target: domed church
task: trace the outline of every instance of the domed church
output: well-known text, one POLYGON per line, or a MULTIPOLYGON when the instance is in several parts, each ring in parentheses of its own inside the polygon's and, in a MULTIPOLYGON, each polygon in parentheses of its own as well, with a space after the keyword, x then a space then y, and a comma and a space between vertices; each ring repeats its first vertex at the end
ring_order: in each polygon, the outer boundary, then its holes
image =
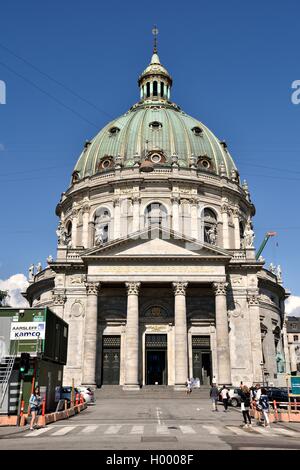
POLYGON ((56 259, 49 257, 47 268, 31 272, 26 297, 33 307, 48 306, 69 324, 68 360, 64 374, 64 382, 94 386, 114 384, 133 390, 149 385, 168 385, 181 390, 188 377, 200 378, 200 384, 249 384, 267 381, 276 385, 283 384, 286 371, 285 356, 287 344, 284 326, 284 302, 286 294, 279 274, 265 269, 263 259, 256 260, 252 219, 256 212, 246 182, 241 183, 239 173, 224 141, 220 141, 203 123, 185 113, 171 98, 172 77, 161 63, 155 45, 150 63, 138 79, 140 98, 126 113, 109 123, 90 141, 86 142, 73 171, 69 188, 63 193, 56 210, 59 221, 57 232, 58 242, 56 259))

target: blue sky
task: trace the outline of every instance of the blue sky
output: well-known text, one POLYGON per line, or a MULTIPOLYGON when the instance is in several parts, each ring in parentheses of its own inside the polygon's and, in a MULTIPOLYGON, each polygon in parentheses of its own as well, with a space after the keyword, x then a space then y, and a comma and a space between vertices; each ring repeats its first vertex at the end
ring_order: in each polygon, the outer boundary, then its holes
POLYGON ((296 0, 276 1, 251 1, 230 0, 149 2, 127 1, 106 2, 90 0, 40 2, 32 0, 10 1, 0 7, 0 79, 6 83, 7 103, 0 106, 0 193, 2 210, 0 240, 0 280, 17 273, 25 273, 32 262, 45 261, 49 254, 55 255, 57 218, 54 211, 61 194, 68 187, 71 173, 85 141, 91 138, 110 120, 126 111, 138 98, 137 77, 150 61, 152 43, 151 28, 156 23, 159 29, 159 56, 174 78, 172 98, 188 113, 202 121, 220 138, 226 140, 243 179, 247 179, 257 211, 254 221, 257 247, 267 230, 277 230, 278 236, 270 242, 263 254, 268 262, 281 264, 285 285, 296 295, 300 295, 299 270, 299 240, 300 230, 299 207, 300 167, 300 107, 291 103, 292 81, 300 79, 299 58, 299 4, 296 0))

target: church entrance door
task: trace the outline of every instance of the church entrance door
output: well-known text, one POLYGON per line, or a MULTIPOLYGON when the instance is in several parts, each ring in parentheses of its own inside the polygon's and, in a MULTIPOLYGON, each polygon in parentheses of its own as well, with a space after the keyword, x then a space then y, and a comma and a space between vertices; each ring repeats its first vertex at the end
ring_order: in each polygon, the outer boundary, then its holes
POLYGON ((103 336, 102 364, 102 385, 118 385, 120 380, 120 336, 103 336))
POLYGON ((146 385, 167 385, 167 335, 159 334, 146 334, 146 385))
POLYGON ((211 355, 210 346, 210 336, 192 336, 192 348, 193 370, 193 378, 199 378, 202 385, 211 385, 212 375, 211 355))

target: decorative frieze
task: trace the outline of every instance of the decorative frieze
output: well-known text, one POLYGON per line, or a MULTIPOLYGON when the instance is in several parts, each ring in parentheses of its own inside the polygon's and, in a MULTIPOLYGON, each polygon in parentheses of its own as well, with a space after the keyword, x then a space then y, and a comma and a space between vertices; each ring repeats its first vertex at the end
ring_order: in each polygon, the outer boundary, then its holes
POLYGON ((186 289, 188 285, 188 283, 186 282, 173 282, 173 287, 174 295, 186 295, 186 289))
POLYGON ((138 295, 141 283, 139 282, 127 282, 125 283, 127 290, 127 295, 138 295))
POLYGON ((64 306, 66 300, 66 296, 64 294, 60 293, 54 293, 53 296, 53 305, 56 306, 64 306))

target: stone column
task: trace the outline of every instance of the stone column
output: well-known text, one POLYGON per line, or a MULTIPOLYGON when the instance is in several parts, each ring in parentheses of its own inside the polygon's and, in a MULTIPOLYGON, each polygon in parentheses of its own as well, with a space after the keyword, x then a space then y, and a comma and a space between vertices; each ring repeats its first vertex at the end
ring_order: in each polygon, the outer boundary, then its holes
POLYGON ((217 346, 218 378, 218 385, 227 384, 231 384, 231 372, 230 355, 229 336, 228 323, 227 306, 226 289, 228 284, 224 282, 217 282, 212 284, 215 292, 215 301, 216 323, 216 340, 217 346))
POLYGON ((90 209, 88 204, 84 204, 86 205, 83 205, 83 219, 82 238, 82 245, 85 247, 83 248, 88 248, 89 230, 89 209, 90 209))
POLYGON ((172 228, 174 231, 179 232, 180 229, 179 224, 179 207, 180 199, 178 195, 173 195, 172 198, 172 228))
POLYGON ((190 234, 192 238, 198 239, 198 202, 199 202, 197 197, 194 197, 190 199, 191 207, 191 227, 190 234))
POLYGON ((117 197, 114 201, 114 239, 120 238, 120 199, 118 198, 117 197))
POLYGON ((87 294, 87 301, 85 321, 84 340, 84 352, 82 370, 82 384, 94 386, 96 385, 96 363, 97 341, 97 327, 98 305, 98 295, 100 284, 96 282, 89 282, 86 284, 87 294))
POLYGON ((254 291, 248 291, 247 297, 248 303, 249 316, 250 326, 250 335, 251 347, 253 370, 253 382, 263 382, 262 371, 261 361, 263 360, 262 351, 261 332, 259 310, 259 306, 258 291, 256 290, 254 291))
POLYGON ((234 248, 236 249, 240 249, 240 227, 239 214, 240 212, 238 207, 235 207, 233 211, 234 232, 234 248))
POLYGON ((77 244, 77 234, 78 216, 79 211, 77 208, 73 208, 72 215, 72 229, 71 240, 71 244, 72 248, 76 248, 77 244))
POLYGON ((284 346, 285 366, 285 370, 286 374, 290 374, 291 372, 291 363, 289 349, 288 341, 287 328, 287 321, 286 319, 283 321, 282 334, 284 346))
POLYGON ((173 286, 175 298, 175 372, 175 390, 182 390, 185 386, 186 380, 188 376, 188 361, 187 338, 186 302, 186 290, 188 283, 186 282, 173 282, 173 286))
POLYGON ((132 209, 133 217, 132 228, 132 232, 138 232, 140 228, 140 197, 136 195, 132 197, 132 209))
POLYGON ((138 299, 140 284, 140 282, 126 282, 127 294, 127 313, 126 336, 126 343, 125 380, 124 389, 134 390, 139 389, 139 372, 138 367, 139 345, 139 308, 138 299))
POLYGON ((229 247, 229 233, 228 218, 228 214, 229 208, 227 202, 227 198, 223 198, 221 209, 222 214, 223 230, 223 248, 228 249, 229 247))

